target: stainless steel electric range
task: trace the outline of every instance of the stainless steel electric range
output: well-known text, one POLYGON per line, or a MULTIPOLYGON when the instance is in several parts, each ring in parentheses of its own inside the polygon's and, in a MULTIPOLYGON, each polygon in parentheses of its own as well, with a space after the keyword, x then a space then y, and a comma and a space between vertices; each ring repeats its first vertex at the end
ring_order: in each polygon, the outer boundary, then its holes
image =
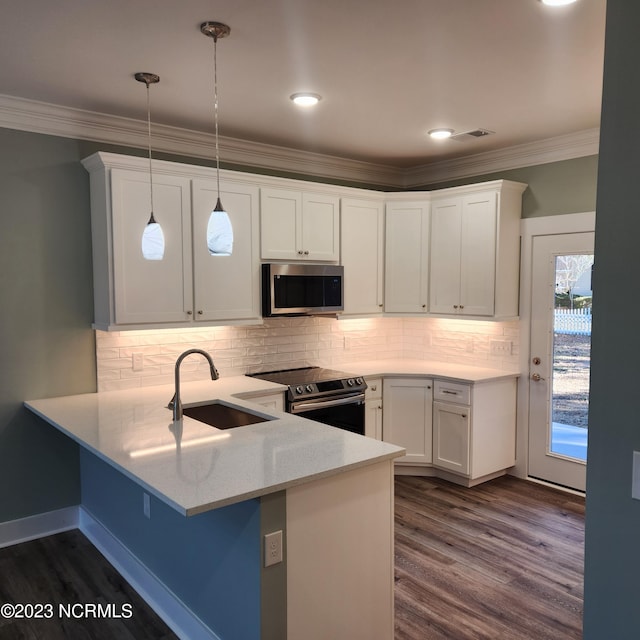
POLYGON ((290 413, 359 434, 364 435, 364 405, 366 384, 362 376, 319 367, 306 367, 248 374, 248 376, 282 384, 288 387, 286 395, 286 411, 290 413))

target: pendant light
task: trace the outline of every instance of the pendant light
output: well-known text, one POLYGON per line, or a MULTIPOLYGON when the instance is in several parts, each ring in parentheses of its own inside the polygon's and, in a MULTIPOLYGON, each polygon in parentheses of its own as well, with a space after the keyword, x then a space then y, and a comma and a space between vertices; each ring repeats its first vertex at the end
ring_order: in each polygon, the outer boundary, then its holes
POLYGON ((220 171, 219 150, 218 117, 217 56, 217 42, 219 38, 224 38, 230 34, 230 28, 225 24, 217 22, 203 22, 200 27, 201 33, 213 39, 214 51, 214 108, 215 142, 216 173, 217 181, 217 202, 210 216, 207 227, 207 246, 210 254, 216 256, 228 256, 232 254, 233 248, 233 230, 230 218, 222 205, 220 197, 220 171))
POLYGON ((150 206, 150 216, 148 222, 143 231, 141 242, 141 246, 143 257, 147 260, 162 260, 164 255, 165 241, 162 227, 156 221, 154 216, 153 195, 152 160, 151 147, 151 129, 150 106, 150 94, 149 90, 150 84, 154 84, 158 83, 160 79, 158 75, 145 72, 140 72, 133 75, 137 81, 145 83, 147 92, 148 157, 149 161, 150 206))

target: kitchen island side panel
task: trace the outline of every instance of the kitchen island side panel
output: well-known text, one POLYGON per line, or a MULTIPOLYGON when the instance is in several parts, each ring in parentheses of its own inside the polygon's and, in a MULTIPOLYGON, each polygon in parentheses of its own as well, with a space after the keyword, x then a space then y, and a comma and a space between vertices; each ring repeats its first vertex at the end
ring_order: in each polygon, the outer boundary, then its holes
MULTIPOLYGON (((116 538, 222 640, 258 640, 260 636, 260 581, 261 577, 260 530, 260 500, 254 499, 189 517, 183 516, 153 496, 150 496, 150 518, 145 517, 143 510, 144 489, 86 450, 80 450, 82 506, 116 538)), ((202 473, 207 471, 194 469, 185 472, 202 473)))

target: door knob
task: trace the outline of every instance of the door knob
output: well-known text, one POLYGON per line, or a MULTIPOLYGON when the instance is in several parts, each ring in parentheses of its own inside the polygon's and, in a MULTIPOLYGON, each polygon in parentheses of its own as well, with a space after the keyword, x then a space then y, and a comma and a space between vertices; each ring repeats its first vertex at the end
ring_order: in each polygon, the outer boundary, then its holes
POLYGON ((538 373, 534 373, 531 375, 531 379, 534 381, 538 382, 542 380, 546 380, 538 373))

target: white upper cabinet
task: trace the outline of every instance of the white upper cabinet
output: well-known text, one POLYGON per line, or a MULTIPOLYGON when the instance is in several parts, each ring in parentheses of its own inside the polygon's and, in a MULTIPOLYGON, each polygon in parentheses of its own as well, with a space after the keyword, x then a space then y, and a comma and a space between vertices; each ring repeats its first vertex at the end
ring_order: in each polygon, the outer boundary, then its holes
POLYGON ((429 312, 435 314, 493 317, 512 317, 518 315, 519 257, 520 250, 519 233, 522 194, 526 185, 505 181, 497 181, 480 185, 443 190, 432 193, 431 214, 429 312))
POLYGON ((368 315, 381 313, 383 305, 384 225, 384 207, 382 202, 343 198, 341 205, 341 257, 345 272, 344 315, 368 315))
POLYGON ((261 245, 261 259, 266 260, 278 260, 291 261, 300 260, 337 262, 339 258, 340 212, 340 198, 336 196, 283 189, 262 188, 260 199, 261 245))
POLYGON ((198 174, 212 176, 212 170, 173 163, 155 162, 153 176, 154 218, 164 231, 165 247, 163 259, 147 260, 142 254, 141 241, 150 213, 148 164, 139 158, 99 153, 84 160, 85 167, 90 171, 94 281, 95 328, 107 330, 112 329, 159 328, 256 321, 260 320, 258 222, 259 191, 257 186, 233 180, 221 180, 221 199, 229 214, 234 232, 233 253, 227 256, 210 254, 207 245, 207 223, 217 197, 216 184, 213 178, 197 178, 198 174))
MULTIPOLYGON (((145 260, 141 250, 141 238, 150 214, 149 176, 146 172, 114 168, 111 173, 112 233, 112 300, 103 297, 107 292, 104 287, 96 288, 93 296, 105 298, 96 301, 96 325, 132 325, 152 323, 180 323, 189 321, 186 311, 192 308, 192 279, 190 241, 190 181, 185 178, 159 174, 154 177, 154 217, 163 230, 165 241, 165 252, 162 260, 145 260), (108 309, 110 302, 113 306, 111 314, 108 309)), ((100 248, 101 259, 94 254, 94 267, 102 273, 110 261, 105 257, 104 244, 108 237, 97 237, 94 225, 93 236, 94 248, 100 248)))
POLYGON ((429 201, 420 202, 386 202, 385 277, 384 311, 390 313, 426 313, 428 301, 429 201))
POLYGON ((193 248, 194 318, 196 322, 259 319, 259 294, 259 244, 258 223, 259 191, 258 186, 221 181, 220 188, 221 201, 231 221, 234 239, 232 255, 212 255, 207 245, 207 225, 218 194, 215 180, 193 180, 193 248))

